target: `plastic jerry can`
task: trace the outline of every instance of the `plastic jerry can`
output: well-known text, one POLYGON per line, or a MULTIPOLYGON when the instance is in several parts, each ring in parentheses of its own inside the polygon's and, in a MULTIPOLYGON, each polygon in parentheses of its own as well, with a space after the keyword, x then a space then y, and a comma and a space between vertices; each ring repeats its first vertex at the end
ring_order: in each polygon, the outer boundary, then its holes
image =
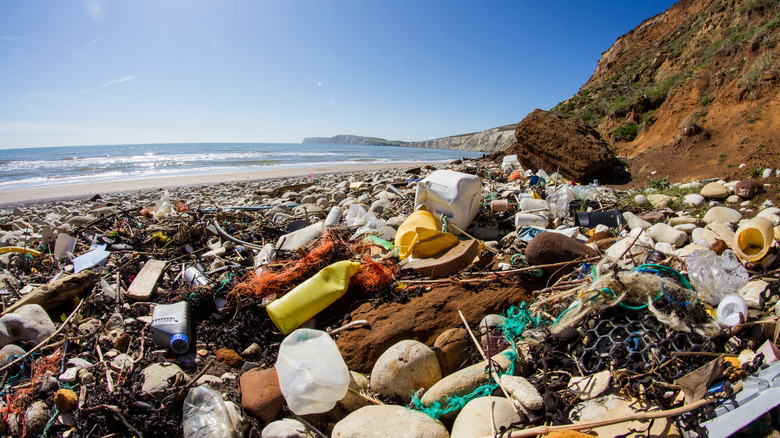
POLYGON ((502 160, 502 168, 511 167, 511 166, 520 167, 520 164, 517 155, 505 155, 502 160))
POLYGON ((290 410, 299 415, 327 412, 335 406, 347 393, 350 380, 350 372, 336 344, 328 334, 322 331, 309 329, 297 329, 284 339, 279 347, 278 358, 275 365, 277 371, 280 390, 290 410))
POLYGON ((361 267, 359 263, 346 260, 337 262, 324 268, 316 274, 297 286, 292 290, 269 304, 266 309, 272 321, 283 334, 288 334, 323 310, 343 295, 347 290, 351 276, 360 271, 361 267))
POLYGON ((477 176, 449 170, 437 170, 417 184, 415 199, 415 209, 424 205, 433 216, 438 219, 443 215, 448 216, 448 222, 454 226, 449 231, 453 234, 458 235, 462 233, 458 229, 465 231, 479 211, 482 189, 481 179, 477 176))
POLYGON ((189 321, 190 317, 190 311, 188 301, 183 301, 178 303, 159 305, 155 306, 152 317, 151 328, 152 339, 158 347, 170 348, 175 353, 180 355, 185 354, 189 350, 191 334, 189 321))

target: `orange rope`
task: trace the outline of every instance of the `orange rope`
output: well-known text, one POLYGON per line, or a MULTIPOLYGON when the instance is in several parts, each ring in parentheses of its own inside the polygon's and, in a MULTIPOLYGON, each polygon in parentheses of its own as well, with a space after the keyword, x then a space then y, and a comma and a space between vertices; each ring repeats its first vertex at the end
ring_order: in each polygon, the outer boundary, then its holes
MULTIPOLYGON (((13 394, 6 394, 6 406, 0 410, 3 415, 3 419, 7 423, 9 413, 15 413, 20 414, 18 419, 22 422, 23 428, 22 436, 26 436, 26 426, 23 414, 32 402, 32 394, 42 380, 47 378, 47 373, 56 374, 63 350, 59 349, 50 355, 41 357, 31 363, 31 375, 29 379, 30 384, 22 388, 16 390, 13 394)), ((20 384, 27 382, 28 379, 24 379, 20 384)))

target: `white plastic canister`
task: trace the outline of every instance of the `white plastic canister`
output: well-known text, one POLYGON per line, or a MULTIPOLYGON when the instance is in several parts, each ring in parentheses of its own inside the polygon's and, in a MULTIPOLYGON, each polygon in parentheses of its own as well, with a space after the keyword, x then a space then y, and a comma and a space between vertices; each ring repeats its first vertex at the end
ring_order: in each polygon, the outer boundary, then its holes
MULTIPOLYGON (((437 170, 417 184, 415 199, 415 207, 424 206, 437 220, 442 214, 448 217, 448 222, 461 230, 465 230, 478 213, 481 199, 482 185, 481 179, 477 176, 449 170, 437 170)), ((449 231, 453 234, 460 235, 460 231, 454 227, 449 231)))
POLYGON ((540 199, 524 198, 520 200, 519 207, 521 211, 525 212, 534 211, 549 210, 549 206, 546 200, 540 199))
POLYGON ((538 214, 524 213, 517 213, 515 216, 515 226, 517 230, 523 227, 528 226, 539 228, 547 229, 548 219, 545 215, 538 214))
POLYGON ((502 168, 511 167, 511 166, 520 167, 520 164, 517 155, 507 155, 503 157, 502 164, 502 168))

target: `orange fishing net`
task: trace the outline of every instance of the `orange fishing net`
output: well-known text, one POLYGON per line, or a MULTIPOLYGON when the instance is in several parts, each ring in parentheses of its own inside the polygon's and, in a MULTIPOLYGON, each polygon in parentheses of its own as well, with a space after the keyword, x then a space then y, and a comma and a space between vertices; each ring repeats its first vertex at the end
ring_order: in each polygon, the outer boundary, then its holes
POLYGON ((252 273, 244 280, 236 285, 229 293, 233 295, 237 295, 258 298, 266 297, 285 292, 296 286, 300 279, 309 277, 316 271, 328 265, 336 244, 334 237, 329 233, 318 240, 306 255, 297 261, 290 263, 278 272, 265 272, 260 275, 252 273))
POLYGON ((33 399, 32 394, 37 388, 42 380, 46 378, 48 373, 56 376, 56 371, 62 355, 62 350, 58 350, 48 356, 43 356, 31 363, 30 379, 24 379, 18 386, 22 386, 11 394, 6 394, 6 407, 0 408, 0 412, 3 416, 3 420, 7 424, 9 413, 15 413, 19 414, 19 419, 23 425, 23 431, 22 436, 26 436, 26 424, 24 424, 24 413, 31 403, 33 399))
POLYGON ((352 276, 350 283, 369 291, 377 291, 382 289, 392 283, 395 266, 390 264, 381 264, 373 260, 369 256, 365 255, 361 265, 361 271, 352 276))

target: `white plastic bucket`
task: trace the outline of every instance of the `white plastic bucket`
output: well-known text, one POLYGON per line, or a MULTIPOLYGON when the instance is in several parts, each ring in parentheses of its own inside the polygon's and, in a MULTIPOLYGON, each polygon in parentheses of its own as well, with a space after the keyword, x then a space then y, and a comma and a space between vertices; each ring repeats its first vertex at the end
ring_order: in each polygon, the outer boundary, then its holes
POLYGON ((449 230, 452 234, 458 235, 462 233, 458 229, 465 231, 478 212, 481 200, 482 184, 481 179, 477 176, 449 170, 439 170, 432 173, 416 185, 415 207, 424 206, 437 220, 443 215, 447 216, 449 223, 456 226, 449 230))

